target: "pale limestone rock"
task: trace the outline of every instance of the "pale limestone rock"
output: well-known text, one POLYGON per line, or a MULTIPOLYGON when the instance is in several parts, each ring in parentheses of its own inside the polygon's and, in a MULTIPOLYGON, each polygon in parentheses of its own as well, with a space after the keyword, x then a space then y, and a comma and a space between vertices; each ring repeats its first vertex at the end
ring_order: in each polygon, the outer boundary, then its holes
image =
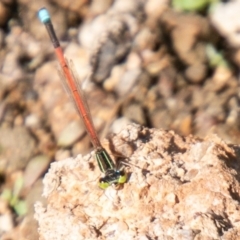
POLYGON ((240 220, 239 198, 240 193, 238 172, 240 167, 239 152, 239 146, 230 146, 214 135, 202 140, 191 137, 182 137, 171 131, 144 128, 138 125, 128 125, 124 130, 111 138, 110 144, 116 153, 125 156, 126 170, 129 175, 128 181, 120 191, 110 187, 104 191, 97 187, 97 182, 101 174, 92 155, 82 156, 53 163, 48 173, 44 179, 44 196, 49 200, 46 208, 39 203, 35 205, 35 217, 39 224, 40 239, 57 239, 61 240, 86 239, 216 239, 239 239, 240 231, 240 220))

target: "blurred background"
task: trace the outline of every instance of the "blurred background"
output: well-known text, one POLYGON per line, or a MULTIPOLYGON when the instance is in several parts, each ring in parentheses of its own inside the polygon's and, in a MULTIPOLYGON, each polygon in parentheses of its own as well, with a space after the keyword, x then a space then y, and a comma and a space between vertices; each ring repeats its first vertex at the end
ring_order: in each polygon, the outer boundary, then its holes
POLYGON ((58 66, 54 51, 44 26, 38 21, 37 12, 42 7, 46 7, 51 15, 53 24, 63 47, 65 56, 72 60, 84 89, 97 131, 104 145, 104 138, 111 138, 111 134, 117 134, 126 124, 133 122, 152 128, 160 128, 172 130, 184 136, 191 134, 203 138, 208 135, 216 133, 229 144, 240 144, 239 134, 240 126, 238 119, 239 112, 240 18, 240 1, 200 0, 91 0, 44 0, 40 1, 30 0, 0 0, 0 239, 38 239, 37 224, 34 218, 33 204, 37 201, 45 201, 42 197, 42 179, 52 161, 58 161, 79 154, 87 154, 93 149, 80 119, 62 86, 58 71, 58 66))

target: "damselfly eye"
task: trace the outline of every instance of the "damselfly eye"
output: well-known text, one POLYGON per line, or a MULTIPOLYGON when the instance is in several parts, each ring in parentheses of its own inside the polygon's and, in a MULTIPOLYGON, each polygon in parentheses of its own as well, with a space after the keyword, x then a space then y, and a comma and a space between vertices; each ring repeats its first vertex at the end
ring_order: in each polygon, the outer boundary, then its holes
POLYGON ((117 172, 119 173, 118 183, 122 184, 126 182, 127 182, 127 177, 128 177, 126 172, 122 171, 117 172))
POLYGON ((108 182, 105 182, 101 179, 100 178, 98 186, 102 189, 104 190, 108 188, 110 185, 108 182))

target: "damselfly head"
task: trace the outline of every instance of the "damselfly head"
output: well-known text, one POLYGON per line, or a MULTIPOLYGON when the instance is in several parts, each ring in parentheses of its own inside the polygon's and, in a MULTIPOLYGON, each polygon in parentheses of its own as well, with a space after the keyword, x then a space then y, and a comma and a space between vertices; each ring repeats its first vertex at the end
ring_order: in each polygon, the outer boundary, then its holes
POLYGON ((109 186, 113 186, 116 190, 117 189, 121 188, 122 184, 124 184, 127 180, 127 175, 125 171, 123 170, 118 170, 110 169, 105 173, 105 177, 99 179, 99 186, 101 189, 105 189, 109 187, 109 186))

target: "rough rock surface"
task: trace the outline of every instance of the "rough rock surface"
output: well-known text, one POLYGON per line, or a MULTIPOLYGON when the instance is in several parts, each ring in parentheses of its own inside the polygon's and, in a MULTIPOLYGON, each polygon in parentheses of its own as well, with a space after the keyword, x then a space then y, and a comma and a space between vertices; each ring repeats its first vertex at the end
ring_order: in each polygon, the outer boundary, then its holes
POLYGON ((44 195, 48 202, 46 209, 39 203, 35 204, 35 217, 39 224, 40 239, 61 239, 65 240, 82 239, 195 239, 240 239, 240 210, 239 206, 240 194, 239 182, 240 150, 238 146, 228 145, 215 135, 202 140, 191 137, 182 137, 171 131, 144 128, 138 125, 129 125, 110 139, 110 146, 113 153, 123 155, 129 177, 128 181, 120 191, 110 187, 104 191, 97 187, 97 183, 100 173, 92 154, 75 158, 52 163, 50 170, 44 179, 44 195))

